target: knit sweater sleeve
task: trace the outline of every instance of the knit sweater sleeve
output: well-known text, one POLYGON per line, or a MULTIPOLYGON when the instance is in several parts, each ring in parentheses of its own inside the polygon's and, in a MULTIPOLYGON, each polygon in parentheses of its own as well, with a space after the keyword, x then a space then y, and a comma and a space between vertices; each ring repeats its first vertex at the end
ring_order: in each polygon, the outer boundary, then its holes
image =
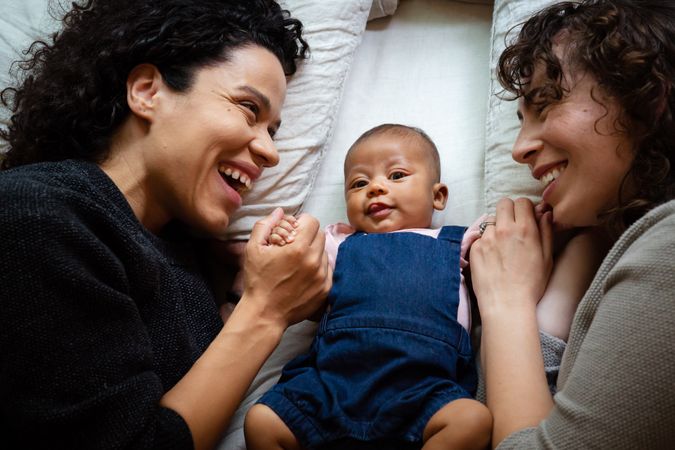
POLYGON ((137 305, 132 299, 125 266, 111 248, 112 241, 122 239, 96 217, 86 220, 68 210, 68 205, 42 204, 43 198, 33 202, 16 203, 0 212, 0 278, 2 309, 0 316, 0 414, 3 448, 132 448, 193 449, 190 431, 183 419, 176 412, 159 406, 159 401, 166 389, 153 369, 153 351, 137 305))
POLYGON ((675 339, 675 272, 673 262, 675 251, 675 208, 671 203, 669 212, 647 218, 641 226, 628 231, 629 237, 621 240, 607 257, 577 312, 561 372, 561 379, 551 415, 538 426, 514 433, 502 442, 498 449, 545 449, 594 448, 629 449, 640 448, 670 448, 675 438, 673 419, 675 412, 673 343, 675 339))

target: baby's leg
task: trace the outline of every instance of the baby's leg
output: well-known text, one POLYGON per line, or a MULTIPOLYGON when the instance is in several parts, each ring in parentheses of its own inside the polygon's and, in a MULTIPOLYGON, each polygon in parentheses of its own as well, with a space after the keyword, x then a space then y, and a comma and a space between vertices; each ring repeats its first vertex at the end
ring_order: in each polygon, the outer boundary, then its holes
POLYGON ((256 404, 248 410, 245 420, 244 430, 247 448, 249 450, 301 450, 299 443, 291 431, 273 410, 267 406, 262 404, 256 404))
POLYGON ((492 425, 492 417, 487 407, 478 401, 471 399, 458 399, 446 405, 434 414, 426 425, 423 434, 424 443, 423 450, 468 449, 483 450, 488 448, 491 439, 492 425))

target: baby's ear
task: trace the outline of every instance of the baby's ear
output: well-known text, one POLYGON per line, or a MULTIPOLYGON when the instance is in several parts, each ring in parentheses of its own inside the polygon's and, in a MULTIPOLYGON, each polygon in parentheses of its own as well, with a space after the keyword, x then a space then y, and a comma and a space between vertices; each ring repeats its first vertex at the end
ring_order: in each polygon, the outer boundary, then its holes
POLYGON ((433 187, 433 205, 434 209, 441 211, 445 208, 448 196, 448 189, 446 185, 441 183, 435 183, 433 187))

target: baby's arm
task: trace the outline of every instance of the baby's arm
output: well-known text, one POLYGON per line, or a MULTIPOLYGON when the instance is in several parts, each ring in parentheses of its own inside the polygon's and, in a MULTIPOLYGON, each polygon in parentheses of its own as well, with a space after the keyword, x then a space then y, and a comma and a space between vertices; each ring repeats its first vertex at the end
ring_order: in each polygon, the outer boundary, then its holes
POLYGON ((298 226, 298 222, 294 216, 286 214, 273 229, 268 239, 268 244, 272 245, 283 246, 294 241, 296 233, 296 229, 298 226))
POLYGON ((553 270, 544 294, 538 304, 536 313, 540 330, 563 340, 567 341, 572 321, 578 304, 591 282, 607 250, 605 241, 596 230, 588 229, 580 232, 573 236, 565 245, 555 259, 553 270))

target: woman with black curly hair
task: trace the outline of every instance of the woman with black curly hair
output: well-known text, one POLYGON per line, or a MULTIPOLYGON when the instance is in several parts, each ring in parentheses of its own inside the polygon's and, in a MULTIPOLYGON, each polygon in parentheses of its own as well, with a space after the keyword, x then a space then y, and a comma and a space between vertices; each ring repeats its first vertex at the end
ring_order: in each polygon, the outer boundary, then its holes
POLYGON ((502 85, 518 99, 521 129, 512 152, 517 163, 528 164, 534 177, 542 181, 544 214, 538 222, 530 200, 501 200, 481 239, 471 249, 472 279, 482 318, 482 359, 488 406, 494 417, 493 444, 501 449, 671 448, 675 439, 675 356, 675 199, 675 86, 675 3, 655 0, 587 0, 556 4, 532 16, 500 58, 498 72, 502 85), (547 386, 535 311, 551 270, 551 230, 575 227, 601 227, 615 241, 577 310, 559 372, 557 394, 552 399, 547 386))
POLYGON ((241 203, 241 194, 279 157, 272 139, 280 124, 280 111, 286 90, 286 75, 291 75, 308 48, 301 36, 302 24, 271 0, 91 0, 74 4, 51 43, 36 42, 21 67, 26 70, 21 86, 2 91, 2 101, 13 113, 8 129, 1 134, 12 146, 3 161, 0 181, 3 203, 0 212, 0 277, 2 309, 0 316, 0 418, 4 448, 208 448, 214 445, 261 365, 277 345, 285 328, 315 313, 329 289, 331 275, 323 249, 323 235, 314 219, 301 215, 296 247, 265 246, 272 225, 284 214, 280 209, 256 225, 245 253, 245 290, 225 326, 194 255, 192 235, 221 237, 231 214, 241 203))

